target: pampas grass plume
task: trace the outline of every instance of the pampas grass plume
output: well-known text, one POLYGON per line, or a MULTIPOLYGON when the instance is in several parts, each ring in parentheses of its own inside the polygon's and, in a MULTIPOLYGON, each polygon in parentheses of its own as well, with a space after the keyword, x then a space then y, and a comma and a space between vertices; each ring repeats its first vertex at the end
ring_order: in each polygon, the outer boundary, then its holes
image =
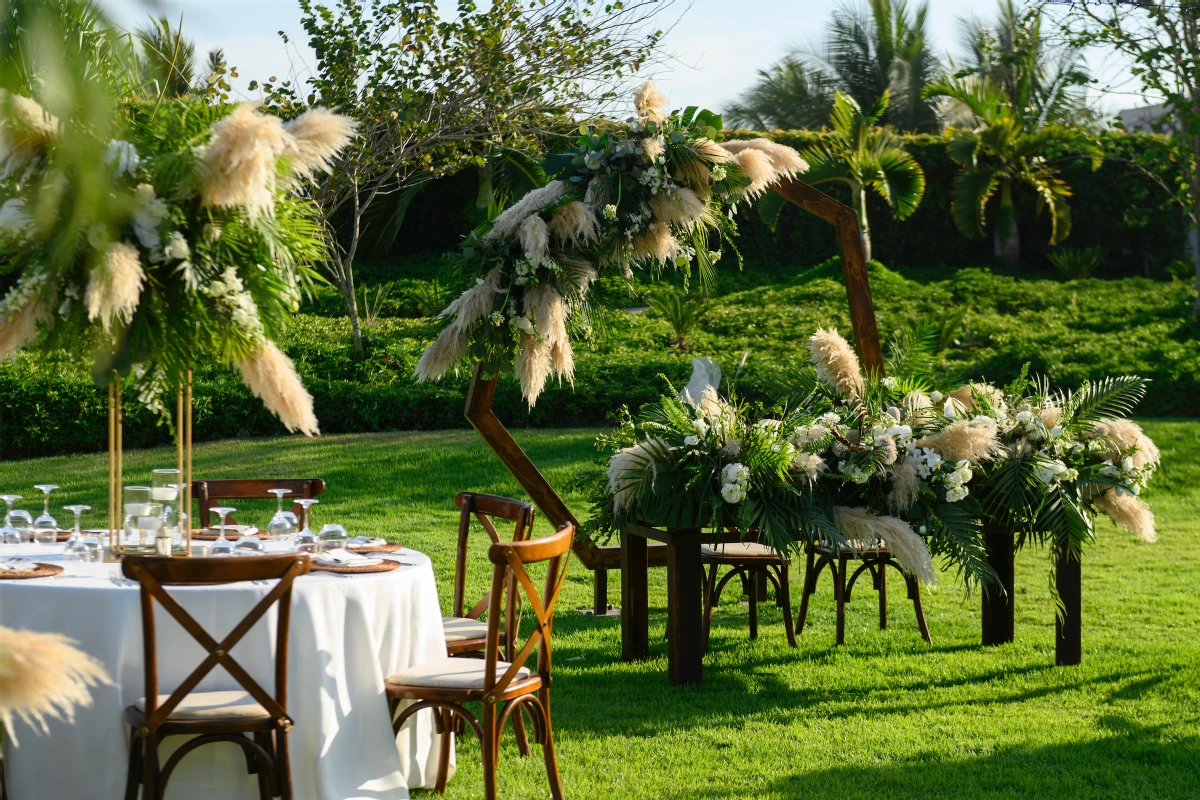
POLYGON ((1151 543, 1157 541, 1154 515, 1150 508, 1139 498, 1131 494, 1119 492, 1115 489, 1110 489, 1094 500, 1094 504, 1112 519, 1117 526, 1134 534, 1151 543))
POLYGON ((665 110, 669 101, 657 88, 654 80, 648 80, 636 91, 634 99, 637 116, 644 120, 650 119, 660 122, 666 119, 667 115, 665 110))
POLYGON ((549 227, 539 214, 533 213, 522 221, 518 227, 518 237, 525 255, 530 264, 535 268, 541 265, 548 255, 549 241, 549 227))
POLYGON ((256 354, 236 360, 236 365, 241 373, 245 384, 280 420, 290 432, 301 432, 308 436, 319 435, 318 423, 313 410, 313 398, 303 386, 292 362, 273 342, 267 341, 262 349, 256 354))
POLYGON ((4 172, 5 176, 19 171, 32 161, 40 157, 57 135, 58 120, 46 111, 35 101, 27 97, 0 91, 0 110, 5 115, 0 128, 0 161, 7 161, 4 172))
POLYGON ((741 169, 743 176, 750 182, 744 190, 744 194, 751 199, 755 199, 763 193, 778 177, 769 157, 760 150, 746 149, 734 155, 734 161, 741 169))
POLYGON ((773 168, 781 175, 792 175, 808 171, 809 165, 795 149, 763 138, 757 138, 750 140, 739 140, 726 142, 722 145, 726 151, 732 154, 736 154, 748 149, 758 150, 768 157, 773 168))
POLYGON ((557 241, 566 246, 575 246, 593 241, 598 237, 599 223, 594 211, 587 205, 579 201, 574 201, 556 209, 551 218, 550 231, 557 241))
POLYGON ((892 557, 905 572, 927 585, 934 585, 936 577, 929 552, 924 542, 907 523, 897 517, 873 515, 867 509, 836 506, 834 510, 834 524, 846 539, 866 547, 873 547, 879 540, 883 541, 892 557))
POLYGON ((212 126, 213 134, 203 157, 207 167, 202 180, 203 187, 202 196, 205 204, 216 207, 241 207, 252 217, 273 213, 277 160, 287 152, 301 152, 297 140, 286 131, 278 118, 258 113, 253 103, 242 103, 230 114, 212 126))
POLYGON ((296 173, 304 177, 310 177, 317 172, 330 172, 334 160, 338 154, 352 139, 358 128, 358 122, 349 117, 334 113, 324 108, 313 108, 283 125, 284 130, 295 138, 295 149, 291 164, 296 173))
POLYGON ((486 235, 487 240, 493 241, 512 234, 527 217, 541 208, 557 201, 568 191, 569 187, 564 182, 555 180, 542 187, 531 191, 499 215, 486 235))
POLYGON ((997 455, 1001 449, 994 428, 964 420, 957 420, 936 433, 923 437, 915 442, 915 446, 931 448, 945 459, 952 461, 965 460, 974 465, 997 455))
POLYGON ((920 496, 921 484, 917 460, 912 458, 907 458, 894 468, 892 488, 888 495, 887 501, 889 510, 898 514, 907 512, 920 496))
POLYGON ((447 326, 421 356, 414 370, 414 377, 419 382, 438 380, 463 359, 469 347, 469 338, 455 326, 447 326))
POLYGON ((92 268, 85 296, 89 320, 99 319, 107 332, 114 322, 128 323, 139 305, 141 289, 145 278, 136 247, 125 242, 116 242, 109 247, 100 264, 92 268))
POLYGON ((797 471, 803 473, 810 483, 815 483, 818 477, 820 472, 827 469, 824 459, 818 454, 801 452, 795 455, 792 460, 792 468, 797 471))
POLYGON ((1131 456, 1134 466, 1139 469, 1149 464, 1157 466, 1160 460, 1159 450, 1152 440, 1146 436, 1138 424, 1128 419, 1104 419, 1097 423, 1092 430, 1093 435, 1108 438, 1115 446, 1104 455, 1114 461, 1120 461, 1121 453, 1135 447, 1136 451, 1131 456))
POLYGON ((857 356, 849 344, 836 330, 832 329, 818 329, 809 339, 809 349, 812 363, 816 366, 819 379, 835 388, 847 397, 858 397, 861 391, 862 381, 860 364, 857 356))
POLYGON ((692 189, 681 187, 673 194, 661 192, 653 196, 650 203, 654 218, 660 221, 682 226, 689 225, 696 221, 709 216, 710 212, 707 206, 692 189))
POLYGON ((514 366, 521 388, 522 394, 530 409, 534 407, 552 371, 551 345, 533 335, 523 333, 520 338, 520 345, 514 366))
POLYGON ((974 395, 978 393, 988 396, 992 399, 993 404, 999 402, 1003 397, 1003 393, 997 388, 987 384, 980 384, 970 383, 951 392, 946 396, 953 398, 961 403, 968 412, 976 410, 977 406, 974 395))
POLYGON ((48 733, 47 719, 52 718, 73 722, 74 708, 91 706, 90 688, 99 685, 114 685, 100 662, 77 648, 75 642, 57 633, 46 633, 0 628, 0 723, 16 744, 13 722, 15 717, 48 733))
POLYGON ((46 307, 36 299, 31 299, 22 307, 8 314, 0 325, 0 359, 5 359, 14 354, 34 339, 37 334, 37 324, 49 317, 46 307))
POLYGON ((667 223, 657 221, 651 223, 647 231, 634 238, 633 245, 633 255, 638 259, 650 258, 660 263, 666 263, 672 261, 679 252, 679 243, 672 233, 667 223))

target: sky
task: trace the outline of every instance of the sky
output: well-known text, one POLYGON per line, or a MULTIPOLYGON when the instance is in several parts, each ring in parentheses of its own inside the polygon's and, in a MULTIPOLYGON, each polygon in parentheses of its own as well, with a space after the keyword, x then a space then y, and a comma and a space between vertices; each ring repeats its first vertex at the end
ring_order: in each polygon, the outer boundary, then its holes
MULTIPOLYGON (((793 46, 819 42, 829 14, 846 0, 692 0, 676 0, 675 6, 661 16, 659 26, 669 30, 664 46, 675 58, 651 74, 674 105, 696 105, 720 112, 754 82, 758 71, 776 61, 793 46)), ((244 88, 249 81, 302 76, 314 62, 300 25, 297 0, 99 0, 114 22, 131 30, 144 22, 148 13, 165 14, 177 22, 182 14, 185 35, 194 40, 199 54, 218 47, 224 48, 229 65, 237 67, 240 78, 233 86, 248 97, 254 96, 244 88), (291 46, 284 45, 278 31, 290 33, 291 46)), ((929 33, 938 51, 955 50, 960 17, 992 17, 997 0, 929 0, 929 33)), ((1116 90, 1100 96, 1100 105, 1108 113, 1146 103, 1121 65, 1108 54, 1091 53, 1088 60, 1095 77, 1116 90)), ((439 4, 453 10, 453 2, 439 0, 439 4)))

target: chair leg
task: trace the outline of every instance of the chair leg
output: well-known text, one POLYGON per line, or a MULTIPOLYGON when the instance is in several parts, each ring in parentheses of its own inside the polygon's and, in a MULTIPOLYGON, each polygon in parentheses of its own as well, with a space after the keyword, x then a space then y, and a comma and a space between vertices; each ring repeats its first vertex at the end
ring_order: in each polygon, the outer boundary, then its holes
POLYGON ((836 614, 836 644, 840 646, 845 643, 845 597, 847 561, 846 557, 839 557, 836 569, 835 596, 837 609, 836 614))
POLYGON ((792 616, 790 601, 789 566, 786 562, 778 568, 779 582, 778 596, 784 617, 785 630, 790 647, 794 648, 798 647, 792 616))
POLYGON ((557 764, 553 740, 550 711, 550 697, 548 689, 544 689, 538 694, 541 701, 541 712, 543 716, 543 749, 548 779, 553 800, 563 800, 563 790, 557 764))
POLYGON ((602 616, 607 614, 608 592, 608 571, 604 569, 598 569, 593 571, 594 581, 594 616, 602 616))
POLYGON ((449 763, 452 744, 453 712, 446 710, 437 711, 441 716, 441 730, 438 769, 435 786, 435 791, 440 794, 445 792, 448 775, 449 763))
POLYGON ((886 630, 888 625, 887 614, 887 573, 886 564, 881 564, 878 579, 879 624, 880 630, 886 630))
POLYGON ((757 639, 758 635, 758 607, 760 580, 760 575, 757 569, 749 569, 749 586, 748 590, 749 610, 749 621, 750 639, 757 639))
POLYGON ((524 716, 524 708, 518 708, 515 714, 512 715, 514 732, 517 742, 519 752, 522 757, 527 757, 531 755, 531 751, 526 730, 524 716))
POLYGON ((484 784, 484 800, 497 800, 497 779, 498 737, 496 709, 496 704, 485 702, 482 715, 482 732, 481 749, 484 784))
MULTIPOLYGON (((251 774, 257 773, 260 800, 271 800, 275 796, 272 790, 270 771, 259 766, 255 756, 246 751, 249 761, 255 762, 251 774)), ((274 757, 274 750, 270 732, 256 732, 252 735, 255 742, 274 757)))
POLYGON ((703 645, 704 652, 708 652, 712 617, 714 606, 714 595, 717 573, 717 564, 711 564, 705 579, 704 600, 703 645))
POLYGON ((293 794, 293 788, 290 767, 290 758, 287 732, 278 729, 274 734, 276 745, 275 752, 277 779, 276 783, 282 800, 292 800, 293 794))
POLYGON ((142 800, 157 800, 159 793, 157 769, 157 747, 158 741, 156 736, 150 735, 141 737, 144 750, 142 758, 142 800))
POLYGON ((920 588, 915 578, 905 575, 909 594, 912 599, 919 629, 923 639, 930 645, 932 641, 927 622, 924 614, 922 601, 920 592, 920 588))
POLYGON ((141 761, 143 744, 136 728, 131 728, 130 741, 130 748, 125 796, 125 800, 137 800, 141 777, 140 773, 142 768, 141 761))
POLYGON ((810 549, 807 554, 805 571, 803 578, 801 606, 798 613, 797 628, 797 635, 802 634, 806 621, 810 596, 815 589, 816 576, 814 572, 815 553, 810 549))

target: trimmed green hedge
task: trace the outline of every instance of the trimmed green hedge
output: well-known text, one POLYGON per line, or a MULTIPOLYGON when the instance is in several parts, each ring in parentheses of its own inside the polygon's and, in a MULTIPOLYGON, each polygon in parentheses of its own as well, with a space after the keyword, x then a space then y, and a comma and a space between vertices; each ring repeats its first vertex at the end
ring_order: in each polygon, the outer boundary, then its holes
MULTIPOLYGON (((938 357, 939 369, 963 377, 1006 381, 1025 363, 1065 385, 1110 374, 1138 373, 1155 381, 1138 414, 1200 416, 1200 325, 1190 311, 1196 293, 1189 283, 1135 279, 1079 281, 1021 280, 979 269, 957 270, 950 278, 920 283, 874 263, 870 273, 880 328, 886 335, 915 319, 942 319, 954 308, 968 309, 965 326, 955 334, 957 342, 938 357)), ((690 353, 670 347, 670 326, 652 312, 627 315, 626 324, 604 341, 578 347, 575 385, 550 386, 532 411, 525 407, 514 379, 501 378, 494 405, 501 418, 514 427, 569 427, 604 424, 609 414, 623 403, 635 408, 663 391, 662 374, 679 386, 688 380, 691 355, 713 356, 731 376, 745 352, 750 351, 736 388, 750 400, 774 396, 806 358, 805 339, 816 327, 832 324, 849 333, 847 305, 836 258, 812 269, 794 272, 778 282, 729 294, 715 300, 700 330, 691 335, 690 353)), ((384 319, 366 331, 367 359, 353 359, 347 320, 300 314, 281 344, 294 359, 313 397, 325 433, 464 427, 462 412, 469 376, 465 374, 434 384, 416 384, 410 376, 417 359, 438 328, 431 320, 384 319)), ((0 368, 0 459, 96 450, 106 447, 106 400, 81 367, 55 357, 28 354, 0 368)), ((196 440, 281 434, 282 428, 231 372, 211 369, 197 372, 195 394, 196 440)), ((126 404, 125 442, 131 448, 168 442, 170 433, 130 398, 126 404)))

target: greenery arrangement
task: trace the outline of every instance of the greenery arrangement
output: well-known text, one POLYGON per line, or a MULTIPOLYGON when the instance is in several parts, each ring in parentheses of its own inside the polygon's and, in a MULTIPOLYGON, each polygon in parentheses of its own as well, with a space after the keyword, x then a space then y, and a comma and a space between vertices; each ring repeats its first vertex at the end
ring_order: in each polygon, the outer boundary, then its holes
POLYGON ((354 133, 352 121, 318 108, 287 123, 247 106, 212 105, 195 98, 129 106, 97 126, 97 114, 54 115, 30 97, 8 93, 3 96, 3 177, 0 181, 0 246, 7 289, 0 314, 0 355, 7 356, 36 340, 43 349, 63 349, 92 361, 94 381, 105 387, 115 376, 130 377, 144 405, 166 417, 166 388, 182 384, 196 363, 211 360, 236 366, 246 383, 291 431, 318 432, 311 401, 291 363, 272 341, 299 307, 302 293, 315 279, 314 265, 326 256, 325 238, 313 206, 294 191, 316 172, 325 170, 354 133))
POLYGON ((928 584, 934 580, 933 556, 956 567, 966 586, 986 585, 995 577, 986 561, 981 533, 985 523, 1019 532, 1022 545, 1027 538, 1078 554, 1094 534, 1092 515, 1102 511, 1121 527, 1154 541, 1153 514, 1138 497, 1158 465, 1158 448, 1127 416, 1144 392, 1146 381, 1132 377, 1085 383, 1073 392, 1061 392, 1022 373, 1002 391, 985 384, 969 384, 946 394, 932 389, 927 370, 934 326, 911 328, 890 342, 886 377, 863 372, 851 346, 834 330, 818 330, 808 342, 814 372, 804 375, 789 398, 768 408, 724 401, 711 386, 699 397, 666 397, 643 408, 636 421, 627 414, 615 433, 600 436, 598 446, 612 453, 594 503, 593 531, 614 532, 631 520, 672 527, 729 527, 781 550, 801 550, 814 542, 869 548, 883 542, 903 569, 928 584))
POLYGON ((593 282, 609 273, 632 281, 635 269, 654 280, 667 269, 698 273, 701 283, 712 286, 723 246, 734 249, 730 236, 736 231, 729 211, 740 201, 754 199, 782 178, 805 171, 807 165, 793 150, 764 140, 717 145, 721 118, 693 107, 672 114, 666 111, 667 99, 648 81, 634 97, 638 115, 619 126, 582 125, 575 148, 546 160, 547 173, 556 179, 532 191, 497 217, 487 230, 469 235, 458 256, 459 269, 477 281, 440 314, 451 320, 416 365, 417 380, 437 380, 469 355, 493 371, 516 372, 525 398, 532 407, 550 376, 573 381, 574 359, 571 338, 588 333, 604 301, 591 291, 593 282))

